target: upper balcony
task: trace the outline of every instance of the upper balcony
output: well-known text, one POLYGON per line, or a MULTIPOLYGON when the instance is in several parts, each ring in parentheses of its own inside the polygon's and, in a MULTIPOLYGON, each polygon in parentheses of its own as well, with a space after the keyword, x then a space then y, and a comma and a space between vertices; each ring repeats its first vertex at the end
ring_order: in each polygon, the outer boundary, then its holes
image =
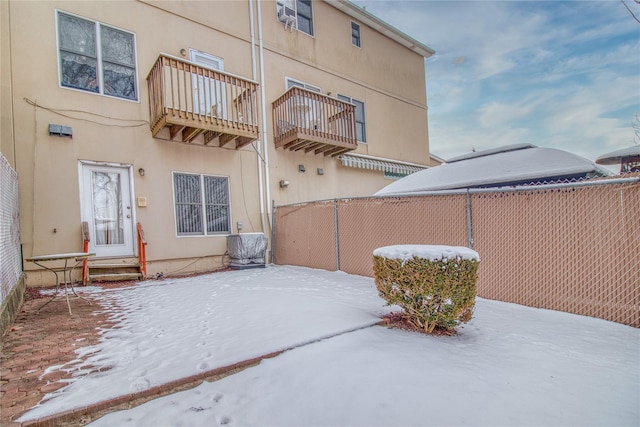
POLYGON ((150 123, 153 136, 184 142, 208 145, 214 141, 213 146, 222 146, 234 142, 237 149, 257 139, 259 135, 258 122, 257 83, 231 74, 202 67, 190 62, 161 53, 147 78, 150 100, 150 123))
POLYGON ((296 151, 301 150, 334 157, 357 148, 355 121, 355 106, 350 103, 341 101, 322 94, 294 86, 288 90, 273 103, 274 137, 274 146, 296 151))

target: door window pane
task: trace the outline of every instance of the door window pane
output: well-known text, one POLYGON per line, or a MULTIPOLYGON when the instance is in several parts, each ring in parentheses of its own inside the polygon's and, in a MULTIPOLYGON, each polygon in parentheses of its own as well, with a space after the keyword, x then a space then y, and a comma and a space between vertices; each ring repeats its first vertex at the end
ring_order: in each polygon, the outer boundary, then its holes
POLYGON ((124 228, 122 212, 120 174, 115 172, 108 172, 92 171, 92 178, 93 204, 94 228, 94 233, 96 241, 96 245, 105 245, 124 244, 124 228))

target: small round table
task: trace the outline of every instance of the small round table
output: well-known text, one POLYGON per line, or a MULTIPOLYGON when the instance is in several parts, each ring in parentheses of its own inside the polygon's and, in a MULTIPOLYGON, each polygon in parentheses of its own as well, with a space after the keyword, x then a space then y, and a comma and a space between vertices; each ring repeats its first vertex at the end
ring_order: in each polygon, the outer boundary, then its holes
POLYGON ((70 315, 72 315, 69 291, 74 295, 72 298, 80 298, 91 304, 89 300, 77 294, 73 286, 73 282, 71 277, 73 269, 75 268, 86 259, 95 256, 95 253, 79 252, 74 253, 68 253, 44 255, 27 258, 26 261, 31 262, 45 269, 50 271, 55 275, 56 283, 55 293, 52 298, 48 300, 45 304, 38 308, 38 311, 58 297, 61 282, 58 274, 62 271, 64 288, 65 292, 64 296, 66 299, 70 315), (41 263, 52 261, 59 261, 64 260, 64 265, 62 269, 53 267, 48 267, 41 263), (69 264, 70 260, 75 260, 74 264, 69 264))

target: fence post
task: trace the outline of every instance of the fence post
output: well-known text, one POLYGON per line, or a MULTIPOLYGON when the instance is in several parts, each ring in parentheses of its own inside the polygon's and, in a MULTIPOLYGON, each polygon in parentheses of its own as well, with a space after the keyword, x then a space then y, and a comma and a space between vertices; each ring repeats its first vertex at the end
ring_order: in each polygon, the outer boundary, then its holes
POLYGON ((275 200, 272 200, 271 224, 271 243, 270 260, 270 264, 274 264, 274 258, 275 236, 275 213, 276 209, 275 200))
POLYGON ((340 271, 340 263, 339 240, 338 217, 337 203, 337 199, 334 199, 334 222, 335 244, 336 266, 336 271, 340 271))
POLYGON ((467 189, 466 194, 466 216, 467 220, 468 242, 468 247, 473 250, 473 231, 472 226, 471 209, 471 205, 470 194, 469 189, 467 189))

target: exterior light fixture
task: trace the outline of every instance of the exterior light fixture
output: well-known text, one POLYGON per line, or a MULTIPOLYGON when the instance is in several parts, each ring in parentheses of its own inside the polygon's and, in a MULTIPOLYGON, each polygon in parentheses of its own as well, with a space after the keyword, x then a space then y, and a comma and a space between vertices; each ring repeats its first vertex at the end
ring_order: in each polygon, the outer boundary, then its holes
POLYGON ((323 168, 317 168, 317 174, 320 175, 324 175, 324 171, 323 168))
POLYGON ((140 176, 144 176, 145 174, 145 169, 143 168, 139 168, 138 171, 140 175, 140 176))
POLYGON ((300 171, 298 172, 303 172, 303 174, 306 170, 304 164, 299 164, 298 170, 300 171))
POLYGON ((288 187, 289 185, 289 181, 287 180, 281 180, 279 184, 282 189, 283 187, 283 189, 288 187))

